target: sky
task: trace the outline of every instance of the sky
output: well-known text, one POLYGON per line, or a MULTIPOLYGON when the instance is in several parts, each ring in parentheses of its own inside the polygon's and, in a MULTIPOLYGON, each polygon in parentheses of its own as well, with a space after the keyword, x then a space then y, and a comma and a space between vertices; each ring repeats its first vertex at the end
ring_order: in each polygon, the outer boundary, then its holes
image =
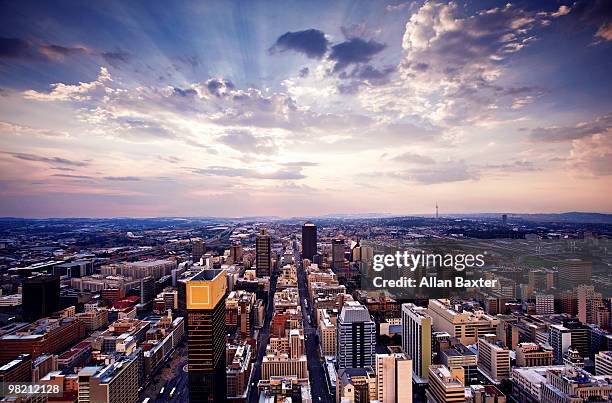
POLYGON ((39 217, 192 216, 304 216, 343 213, 433 214, 437 202, 441 213, 612 211, 612 39, 612 2, 606 0, 497 2, 493 1, 337 1, 180 1, 85 2, 81 1, 1 2, 0 27, 0 216, 39 217))

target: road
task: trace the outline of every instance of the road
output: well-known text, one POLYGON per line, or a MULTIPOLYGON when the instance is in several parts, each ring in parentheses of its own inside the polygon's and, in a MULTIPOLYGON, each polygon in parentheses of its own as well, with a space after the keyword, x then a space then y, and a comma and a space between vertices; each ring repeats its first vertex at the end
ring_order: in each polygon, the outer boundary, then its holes
MULTIPOLYGON (((307 285, 306 276, 303 270, 298 250, 294 248, 294 260, 298 269, 298 284, 300 299, 300 303, 302 307, 304 332, 306 337, 305 346, 307 356, 311 390, 313 402, 332 403, 336 400, 328 393, 325 374, 321 364, 320 351, 318 343, 318 338, 312 315, 312 311, 304 305, 304 300, 307 296, 307 285)), ((174 402, 188 403, 189 399, 187 374, 183 369, 187 363, 185 348, 179 348, 172 356, 160 375, 156 376, 155 380, 148 385, 141 395, 141 399, 151 397, 151 403, 164 402, 174 402), (174 396, 170 399, 169 394, 173 387, 177 387, 174 396), (163 395, 159 395, 160 388, 165 385, 163 395)), ((257 391, 257 385, 261 375, 261 366, 270 335, 270 325, 274 310, 273 299, 276 289, 278 274, 275 270, 270 277, 270 288, 264 326, 259 333, 257 358, 254 364, 248 401, 252 403, 256 403, 260 400, 257 391)))
POLYGON ((294 261, 296 262, 298 274, 298 285, 303 316, 304 333, 306 338, 305 345, 312 397, 313 402, 333 403, 336 400, 329 394, 326 383, 326 376, 321 361, 317 332, 315 327, 313 326, 316 322, 312 313, 310 305, 308 308, 304 305, 304 299, 308 299, 307 281, 306 274, 302 266, 302 261, 297 246, 294 249, 294 261))
POLYGON ((140 396, 141 400, 147 397, 151 398, 150 403, 172 402, 174 403, 183 402, 188 403, 189 399, 188 392, 188 380, 187 373, 184 369, 187 363, 187 349, 185 344, 181 344, 176 350, 168 361, 160 371, 147 386, 140 396), (176 388, 173 398, 168 395, 175 386, 176 388), (164 385, 164 393, 160 395, 160 390, 164 385))
POLYGON ((259 395, 257 392, 257 385, 261 376, 261 364, 263 360, 270 335, 270 325, 274 309, 273 302, 273 298, 276 291, 276 286, 278 274, 276 270, 272 271, 270 279, 270 290, 268 296, 268 302, 264 325, 259 333, 258 344, 258 350, 256 362, 254 362, 251 379, 251 385, 249 389, 249 402, 254 403, 259 402, 259 395))

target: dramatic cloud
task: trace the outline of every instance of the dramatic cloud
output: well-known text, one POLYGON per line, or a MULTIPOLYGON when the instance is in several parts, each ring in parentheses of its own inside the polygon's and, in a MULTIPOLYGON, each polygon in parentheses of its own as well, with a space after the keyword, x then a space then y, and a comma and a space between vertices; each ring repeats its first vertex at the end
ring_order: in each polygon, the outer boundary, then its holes
POLYGON ((597 31, 595 35, 596 38, 601 39, 607 41, 611 41, 612 39, 612 23, 608 22, 609 23, 602 24, 597 31))
POLYGON ((589 137, 600 134, 603 135, 612 136, 612 112, 606 115, 598 117, 591 121, 581 122, 573 126, 563 127, 551 127, 537 128, 532 130, 530 136, 533 141, 553 142, 560 142, 567 141, 589 137))
POLYGON ((242 130, 240 131, 234 131, 219 137, 218 141, 234 149, 244 153, 267 154, 275 154, 277 150, 277 146, 275 143, 273 138, 269 137, 265 137, 255 136, 251 133, 247 131, 242 130))
POLYGON ((571 25, 575 28, 580 29, 596 27, 596 31, 594 35, 596 41, 608 41, 612 40, 612 2, 605 0, 578 0, 570 7, 563 10, 563 16, 568 16, 564 18, 569 20, 571 25))
POLYGON ((310 58, 319 59, 323 57, 327 51, 329 43, 322 31, 315 29, 309 29, 307 30, 292 32, 287 32, 279 37, 271 49, 272 52, 277 51, 286 51, 291 50, 305 55, 310 58))
POLYGON ((488 172, 495 171, 501 171, 502 173, 515 172, 533 172, 542 170, 538 167, 533 163, 534 162, 521 160, 508 163, 492 164, 492 163, 484 165, 479 167, 482 171, 488 172))
POLYGON ((176 87, 173 88, 173 93, 176 95, 183 97, 188 97, 195 96, 197 95, 197 91, 191 88, 185 89, 183 89, 176 87))
POLYGON ((211 94, 217 97, 222 97, 232 92, 235 88, 234 84, 231 81, 223 79, 208 79, 204 84, 205 89, 211 94))
POLYGON ((452 182, 457 182, 469 180, 475 180, 479 178, 479 174, 472 168, 462 161, 446 161, 448 162, 438 163, 432 166, 427 166, 427 168, 420 168, 388 173, 390 177, 420 184, 431 185, 452 182))
POLYGON ((83 167, 89 165, 89 163, 84 161, 77 161, 64 158, 60 157, 48 157, 31 154, 25 153, 10 153, 14 158, 26 161, 39 162, 50 164, 64 165, 78 167, 83 167))
POLYGON ((42 137, 69 137, 68 133, 64 131, 58 131, 46 129, 36 128, 5 122, 0 121, 0 133, 6 133, 19 136, 24 135, 28 135, 42 137))
POLYGON ((410 152, 405 152, 389 159, 391 160, 404 163, 411 164, 422 164, 427 165, 436 163, 435 160, 431 157, 410 152))
POLYGON ((107 83, 113 80, 112 79, 107 68, 101 66, 99 74, 96 80, 91 82, 82 82, 76 85, 72 85, 61 83, 51 84, 51 91, 47 93, 30 90, 24 92, 23 95, 26 99, 41 101, 67 101, 72 100, 81 101, 89 99, 91 94, 96 91, 104 91, 106 82, 107 83))
POLYGON ((84 175, 64 174, 53 174, 52 177, 63 178, 67 179, 82 180, 92 180, 96 178, 94 178, 90 176, 84 175))
POLYGON ((360 65, 354 67, 350 73, 344 71, 339 74, 338 77, 343 80, 349 80, 338 85, 338 90, 342 93, 347 94, 356 93, 363 85, 378 86, 388 84, 391 76, 396 70, 396 66, 389 66, 379 69, 376 68, 370 65, 360 65))
POLYGON ((0 60, 4 58, 11 59, 22 59, 32 61, 40 61, 63 62, 79 57, 91 57, 97 60, 103 60, 107 63, 115 67, 119 66, 122 63, 128 63, 131 59, 131 54, 127 52, 119 50, 115 51, 102 51, 91 49, 85 46, 78 45, 72 46, 66 46, 57 44, 43 43, 39 41, 32 41, 19 38, 14 38, 0 37, 0 60))
MULTIPOLYGON (((491 113, 504 101, 511 108, 517 109, 528 104, 533 93, 523 93, 521 99, 514 99, 510 102, 503 100, 505 90, 496 83, 505 72, 504 63, 512 55, 522 49, 535 39, 534 28, 546 26, 549 17, 547 13, 528 12, 508 4, 504 7, 481 10, 472 15, 462 16, 456 3, 427 2, 414 12, 407 23, 402 44, 405 55, 398 69, 403 81, 404 92, 412 95, 407 106, 413 109, 413 113, 425 114, 433 121, 453 125, 492 120, 491 113)), ((397 101, 401 95, 395 94, 397 101)))
POLYGON ((419 126, 412 123, 399 121, 399 122, 391 123, 376 131, 377 137, 381 138, 393 143, 394 142, 398 144, 404 144, 407 142, 414 142, 431 141, 437 139, 442 133, 439 127, 429 127, 419 126))
POLYGON ((87 55, 91 53, 89 49, 82 47, 68 47, 57 45, 44 45, 39 47, 39 51, 48 58, 52 60, 58 61, 62 61, 67 57, 87 55))
MULTIPOLYGON (((103 12, 73 3, 69 8, 42 4, 37 16, 88 13, 92 18, 74 20, 67 31, 52 25, 43 30, 40 20, 19 2, 7 4, 0 47, 0 149, 0 186, 4 186, 0 201, 6 215, 37 203, 41 215, 66 213, 194 215, 203 214, 321 214, 344 210, 422 213, 430 210, 436 199, 457 211, 507 210, 513 208, 611 210, 605 192, 611 185, 611 134, 609 60, 610 21, 606 9, 610 2, 578 0, 564 4, 465 2, 439 0, 364 2, 356 12, 348 0, 340 0, 323 5, 302 1, 266 14, 250 1, 237 11, 231 2, 193 10, 198 20, 220 21, 234 28, 219 36, 216 24, 172 24, 163 30, 133 30, 124 19, 108 19, 103 12), (100 204, 75 202, 77 194, 88 194, 100 204), (23 26, 32 26, 26 37, 23 26)), ((153 26, 161 13, 178 22, 184 17, 185 7, 150 5, 151 13, 142 14, 139 7, 126 5, 128 15, 137 16, 142 26, 153 26)))
POLYGON ((172 164, 176 164, 182 161, 180 158, 172 156, 167 156, 159 155, 158 158, 163 161, 168 162, 172 164))
POLYGON ((577 139, 572 141, 572 148, 570 152, 570 156, 567 161, 570 167, 574 168, 579 172, 587 172, 594 176, 608 176, 612 175, 612 134, 609 130, 606 134, 602 133, 592 135, 594 136, 577 139))
POLYGON ((142 179, 141 178, 134 176, 107 176, 103 178, 109 181, 126 182, 130 182, 139 181, 142 179))
POLYGON ((250 168, 238 168, 223 166, 211 166, 207 168, 192 169, 192 172, 203 175, 212 176, 235 177, 258 179, 283 180, 293 180, 304 179, 305 177, 301 172, 301 168, 297 167, 289 167, 285 169, 281 169, 270 171, 261 171, 250 168))
POLYGON ((352 38, 344 42, 332 46, 329 58, 335 62, 334 71, 338 72, 346 68, 348 65, 362 63, 366 63, 370 61, 372 57, 384 49, 387 45, 371 40, 367 41, 360 38, 352 38))
POLYGON ((572 126, 556 126, 533 129, 530 133, 530 139, 538 143, 548 144, 553 143, 567 144, 571 146, 568 157, 556 157, 556 161, 565 162, 568 167, 580 174, 586 173, 595 176, 605 176, 612 175, 612 112, 587 121, 580 122, 572 126))

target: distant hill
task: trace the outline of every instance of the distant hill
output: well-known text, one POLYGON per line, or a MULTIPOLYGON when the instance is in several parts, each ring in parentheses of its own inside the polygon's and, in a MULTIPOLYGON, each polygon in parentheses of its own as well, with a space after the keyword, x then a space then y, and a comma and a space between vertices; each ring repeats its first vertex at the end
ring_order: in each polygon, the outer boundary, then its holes
POLYGON ((526 220, 533 221, 558 222, 587 223, 608 224, 612 224, 612 214, 611 214, 580 212, 565 212, 567 213, 551 214, 509 214, 510 217, 519 217, 526 220))

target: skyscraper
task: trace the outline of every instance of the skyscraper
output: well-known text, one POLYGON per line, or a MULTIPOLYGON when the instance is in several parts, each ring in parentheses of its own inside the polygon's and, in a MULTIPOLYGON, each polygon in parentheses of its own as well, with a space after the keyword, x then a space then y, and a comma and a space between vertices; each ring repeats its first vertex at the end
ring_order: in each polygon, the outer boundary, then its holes
POLYGON ((556 364, 561 364, 563 361, 563 355, 566 353, 570 346, 572 341, 571 336, 571 330, 561 325, 555 325, 557 324, 549 326, 549 343, 553 349, 553 362, 556 364))
POLYGON ((147 277, 140 279, 140 304, 146 304, 150 303, 154 299, 156 295, 155 290, 155 279, 151 276, 147 276, 147 277))
POLYGON ((554 295, 552 294, 536 293, 536 313, 539 315, 549 315, 554 314, 554 295))
POLYGON ((578 310, 578 319, 583 323, 596 324, 596 315, 599 307, 603 307, 602 293, 596 292, 594 286, 584 285, 579 285, 576 289, 577 304, 578 310))
POLYGON ((432 365, 428 369, 428 378, 430 379, 426 394, 427 398, 427 402, 445 403, 462 402, 466 402, 464 384, 464 371, 462 367, 448 368, 443 365, 432 365))
POLYGON ((344 268, 344 251, 345 245, 344 240, 340 239, 333 239, 332 242, 332 268, 337 271, 344 268))
POLYGON ((260 235, 257 235, 256 242, 256 268, 258 277, 270 276, 271 272, 272 265, 271 248, 271 238, 266 230, 262 230, 260 235))
POLYGON ((345 304, 337 321, 337 359, 339 368, 355 368, 375 365, 374 359, 376 339, 376 328, 367 308, 356 301, 350 301, 345 304))
POLYGON ((60 286, 59 276, 49 275, 40 275, 25 279, 22 284, 22 300, 23 316, 26 321, 33 321, 48 316, 59 310, 60 286))
POLYGON ((432 318, 426 313, 428 309, 409 303, 402 305, 402 346, 405 353, 413 359, 413 373, 416 377, 426 379, 429 375, 428 369, 431 364, 431 360, 432 354, 431 349, 432 343, 431 339, 432 335, 432 318))
POLYGON ((560 290, 564 291, 573 289, 577 286, 583 284, 588 285, 591 283, 592 263, 593 262, 579 259, 566 259, 555 263, 558 268, 558 283, 560 290))
POLYGON ((199 262, 205 251, 205 246, 204 242, 200 239, 196 239, 198 240, 195 240, 192 246, 192 258, 193 262, 199 262))
POLYGON ((242 245, 239 241, 238 243, 232 244, 230 247, 230 259, 231 257, 233 263, 235 263, 242 262, 243 254, 243 249, 242 245))
POLYGON ((188 368, 190 401, 197 402, 224 402, 226 398, 226 357, 225 353, 226 339, 225 310, 226 284, 226 270, 205 269, 185 282, 186 290, 187 324, 188 328, 188 368))
POLYGON ((412 361, 405 353, 394 353, 392 354, 376 354, 377 397, 378 401, 382 403, 408 403, 412 402, 412 361))
POLYGON ((477 366, 481 373, 482 373, 492 381, 496 383, 504 379, 508 379, 510 376, 510 351, 506 348, 501 346, 497 343, 495 334, 488 334, 478 339, 478 353, 477 366))
POLYGON ((315 224, 311 222, 305 222, 302 227, 302 259, 308 259, 312 261, 313 257, 317 252, 317 228, 315 224))

